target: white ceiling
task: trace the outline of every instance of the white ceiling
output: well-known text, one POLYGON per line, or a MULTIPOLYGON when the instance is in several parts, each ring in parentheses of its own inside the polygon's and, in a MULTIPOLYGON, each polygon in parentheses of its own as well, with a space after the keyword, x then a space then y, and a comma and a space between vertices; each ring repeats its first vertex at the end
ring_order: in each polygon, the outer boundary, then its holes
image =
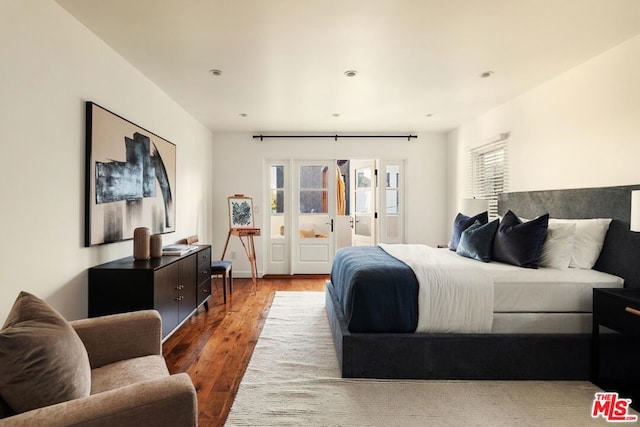
POLYGON ((283 132, 335 132, 388 133, 448 130, 580 64, 640 33, 640 0, 163 0, 56 0, 60 4, 212 131, 283 132), (495 72, 491 78, 481 79, 478 74, 490 70, 495 72), (356 78, 345 77, 345 70, 358 70, 356 78), (223 74, 215 78, 208 70, 219 69, 223 74))

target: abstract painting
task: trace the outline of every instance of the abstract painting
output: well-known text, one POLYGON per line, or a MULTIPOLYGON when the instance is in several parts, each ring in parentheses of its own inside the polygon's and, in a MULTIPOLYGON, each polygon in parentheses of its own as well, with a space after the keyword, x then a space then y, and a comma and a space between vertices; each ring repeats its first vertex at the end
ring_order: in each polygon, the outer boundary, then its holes
POLYGON ((229 215, 230 227, 231 229, 246 228, 252 228, 254 227, 252 198, 241 195, 236 195, 228 197, 229 207, 229 215))
POLYGON ((133 238, 133 230, 138 227, 148 227, 152 234, 175 232, 176 146, 168 141, 107 110, 92 102, 86 102, 86 148, 87 152, 86 173, 85 246, 90 246, 121 241, 133 238))

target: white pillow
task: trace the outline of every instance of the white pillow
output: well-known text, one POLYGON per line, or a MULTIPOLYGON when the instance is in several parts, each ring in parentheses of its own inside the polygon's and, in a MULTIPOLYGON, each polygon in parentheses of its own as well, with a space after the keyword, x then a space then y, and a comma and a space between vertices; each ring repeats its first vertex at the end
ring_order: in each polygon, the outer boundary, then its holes
POLYGON ((576 224, 575 234, 572 257, 569 267, 573 268, 590 269, 594 266, 601 252, 608 229, 611 222, 610 218, 596 218, 594 219, 550 219, 550 223, 572 224, 576 224))
POLYGON ((539 266, 556 269, 568 269, 572 256, 575 238, 576 224, 549 223, 546 236, 543 245, 539 262, 539 266))

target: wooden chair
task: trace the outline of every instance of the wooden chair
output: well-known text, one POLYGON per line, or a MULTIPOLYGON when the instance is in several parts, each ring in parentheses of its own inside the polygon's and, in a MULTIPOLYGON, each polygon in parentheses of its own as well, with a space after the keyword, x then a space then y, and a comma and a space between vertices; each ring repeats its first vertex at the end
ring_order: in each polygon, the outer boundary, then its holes
POLYGON ((233 270, 231 261, 225 261, 223 260, 219 261, 211 261, 211 270, 212 276, 215 282, 215 277, 220 276, 222 277, 223 297, 224 302, 226 305, 227 295, 227 283, 229 288, 229 294, 233 293, 233 270))

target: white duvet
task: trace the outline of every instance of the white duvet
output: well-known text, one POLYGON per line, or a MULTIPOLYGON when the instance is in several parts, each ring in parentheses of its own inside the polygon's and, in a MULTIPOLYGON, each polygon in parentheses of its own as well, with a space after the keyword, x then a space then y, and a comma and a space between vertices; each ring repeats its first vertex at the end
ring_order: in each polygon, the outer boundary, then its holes
POLYGON ((415 244, 378 244, 382 249, 392 256, 402 261, 413 269, 419 284, 418 301, 418 324, 416 332, 448 333, 488 333, 492 330, 494 297, 493 282, 489 275, 479 268, 456 257, 449 256, 448 251, 415 244))

